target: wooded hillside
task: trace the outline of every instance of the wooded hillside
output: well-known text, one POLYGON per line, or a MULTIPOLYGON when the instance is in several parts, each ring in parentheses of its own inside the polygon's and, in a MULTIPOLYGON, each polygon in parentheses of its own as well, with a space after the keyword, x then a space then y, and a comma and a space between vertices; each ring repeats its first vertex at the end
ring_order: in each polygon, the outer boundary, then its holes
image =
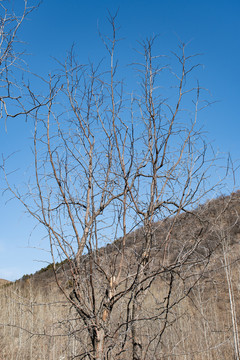
MULTIPOLYGON (((239 284, 240 270, 240 223, 239 219, 240 205, 240 192, 228 196, 209 201, 192 212, 179 214, 175 219, 171 218, 156 224, 153 242, 154 260, 145 265, 148 276, 142 283, 143 290, 138 300, 137 336, 142 359, 217 360, 236 359, 239 352, 239 334, 238 329, 240 318, 239 284), (162 241, 173 224, 171 240, 167 246, 162 246, 162 241), (160 265, 169 268, 167 272, 159 271, 160 265), (193 246, 191 245, 196 237, 199 241, 193 246), (187 256, 188 260, 184 262, 179 259, 187 256), (158 272, 154 278, 154 271, 158 272)), ((22 360, 53 359, 87 359, 86 350, 89 340, 84 322, 79 322, 77 310, 70 306, 57 286, 52 268, 48 267, 31 276, 27 276, 13 283, 1 283, 0 294, 1 311, 0 316, 0 360, 17 359, 22 360)), ((128 359, 132 347, 131 334, 131 318, 126 318, 132 307, 130 303, 131 293, 127 292, 111 313, 109 328, 113 330, 111 334, 107 333, 105 341, 109 348, 109 359, 128 359), (120 349, 126 337, 124 352, 120 349)), ((130 277, 134 275, 136 261, 131 260, 137 256, 142 230, 138 229, 127 237, 122 278, 130 277)), ((99 264, 107 258, 115 262, 115 268, 119 260, 118 255, 122 245, 120 239, 114 243, 99 250, 99 264)), ((72 285, 68 277, 69 267, 64 263, 59 265, 57 270, 65 291, 73 292, 72 285)), ((99 278, 93 280, 99 284, 95 286, 96 299, 101 298, 100 293, 106 289, 104 277, 99 271, 99 278)), ((82 262, 86 270, 89 266, 87 255, 82 262)), ((109 272, 112 265, 109 260, 109 272)), ((122 286, 123 294, 125 285, 123 282, 122 286)), ((85 272, 81 273, 84 281, 85 272)))

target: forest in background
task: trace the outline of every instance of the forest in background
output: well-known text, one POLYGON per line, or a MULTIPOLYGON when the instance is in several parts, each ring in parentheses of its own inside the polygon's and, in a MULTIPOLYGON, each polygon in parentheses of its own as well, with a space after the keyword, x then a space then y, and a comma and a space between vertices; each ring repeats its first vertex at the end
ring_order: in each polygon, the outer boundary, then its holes
MULTIPOLYGON (((175 244, 168 249, 167 261, 171 261, 177 255, 179 246, 183 247, 184 239, 193 231, 198 231, 199 227, 198 217, 207 221, 201 246, 192 256, 195 260, 199 259, 199 266, 195 267, 194 272, 190 263, 182 273, 181 280, 176 280, 172 287, 172 294, 169 305, 169 314, 166 321, 164 314, 159 315, 159 310, 166 300, 166 284, 169 280, 166 275, 156 279, 144 293, 138 305, 141 309, 140 313, 143 318, 141 325, 141 342, 148 342, 156 329, 158 336, 161 329, 162 323, 166 322, 166 329, 160 341, 156 341, 153 348, 149 347, 141 358, 193 360, 203 359, 220 360, 233 359, 237 358, 239 342, 239 279, 240 273, 239 260, 239 251, 240 227, 239 214, 240 194, 238 192, 208 202, 196 210, 195 214, 183 214, 173 229, 173 237, 175 244), (201 268, 203 253, 208 253, 208 257, 201 268), (193 285, 188 293, 183 293, 187 288, 186 282, 193 285), (179 294, 183 295, 183 299, 179 302, 179 294)), ((0 324, 1 359, 20 359, 24 360, 45 359, 67 359, 80 358, 88 343, 85 325, 79 326, 74 307, 70 305, 56 285, 53 271, 49 266, 31 276, 27 276, 15 282, 1 285, 0 292, 1 314, 0 324)), ((65 264, 59 264, 58 270, 65 283, 65 288, 69 291, 73 287, 67 275, 69 271, 65 264)), ((140 234, 129 234, 128 249, 130 257, 141 238, 140 234)), ((161 224, 155 224, 157 228, 156 239, 160 240, 166 230, 165 222, 161 224)), ((111 322, 118 322, 121 315, 125 315, 124 310, 120 308, 113 312, 111 322)), ((125 352, 117 357, 121 359, 130 358, 131 348, 130 343, 125 352)), ((111 253, 114 249, 102 248, 100 257, 106 258, 106 253, 111 253)), ((99 277, 99 288, 102 281, 99 277)))

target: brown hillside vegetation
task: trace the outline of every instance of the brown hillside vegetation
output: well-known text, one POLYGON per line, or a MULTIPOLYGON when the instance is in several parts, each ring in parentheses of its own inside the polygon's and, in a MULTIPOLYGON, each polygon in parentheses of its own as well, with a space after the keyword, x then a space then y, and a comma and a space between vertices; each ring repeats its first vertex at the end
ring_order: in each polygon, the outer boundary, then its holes
POLYGON ((11 283, 9 281, 4 279, 0 279, 0 288, 1 286, 11 283))
MULTIPOLYGON (((239 338, 238 327, 240 319, 240 285, 240 223, 239 219, 240 207, 240 191, 229 196, 209 201, 190 213, 184 213, 155 224, 155 229, 152 250, 155 254, 146 266, 146 273, 152 275, 141 284, 145 289, 138 301, 138 320, 137 325, 139 344, 149 344, 141 351, 141 359, 217 360, 236 359, 239 353, 239 338), (167 272, 159 271, 161 262, 162 268, 166 267, 173 270, 167 272), (171 241, 163 242, 169 232, 171 241), (187 261, 181 261, 187 257, 187 261)), ((13 283, 7 283, 0 288, 1 317, 0 338, 0 360, 17 359, 22 360, 53 359, 87 359, 86 350, 88 339, 85 324, 78 321, 77 310, 70 306, 56 284, 53 270, 50 266, 31 276, 27 276, 13 283)), ((111 355, 108 359, 129 359, 128 350, 131 346, 131 335, 126 327, 130 325, 125 318, 130 301, 130 294, 126 293, 111 314, 110 323, 112 331, 105 340, 111 347, 111 355), (122 336, 126 338, 125 350, 121 353, 121 343, 117 338, 122 336)), ((132 276, 141 239, 141 229, 129 234, 126 243, 123 272, 121 276, 125 279, 132 276)), ((120 240, 99 250, 99 268, 108 255, 116 269, 122 244, 120 240)), ((58 278, 65 291, 72 292, 72 284, 68 277, 69 268, 64 263, 57 266, 58 278)), ((96 299, 101 298, 100 293, 106 289, 104 277, 99 271, 99 278, 92 280, 98 282, 96 299)), ((82 285, 89 269, 88 256, 85 254, 82 264, 82 285)), ((109 272, 113 265, 109 262, 109 272)), ((126 284, 122 283, 122 293, 126 284)))

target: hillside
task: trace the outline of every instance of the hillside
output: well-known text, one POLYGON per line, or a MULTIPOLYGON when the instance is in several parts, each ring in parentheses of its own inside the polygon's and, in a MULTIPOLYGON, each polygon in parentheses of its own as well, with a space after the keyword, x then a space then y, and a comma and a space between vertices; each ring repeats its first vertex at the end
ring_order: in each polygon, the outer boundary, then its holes
MULTIPOLYGON (((138 332, 139 345, 149 341, 148 349, 141 352, 141 359, 217 360, 236 359, 239 353, 240 296, 240 219, 240 191, 227 196, 223 196, 207 202, 191 212, 184 212, 175 218, 169 218, 156 224, 151 252, 152 261, 147 264, 145 271, 147 275, 141 285, 146 288, 138 302, 139 314, 138 332), (162 246, 166 238, 171 239, 166 245, 162 246), (165 329, 160 338, 161 329, 165 329), (168 268, 167 272, 159 269, 163 269, 168 268)), ((36 273, 4 286, 4 280, 0 280, 1 325, 0 330, 0 360, 17 359, 22 360, 87 358, 82 350, 88 345, 85 325, 79 322, 76 312, 56 285, 54 273, 51 266, 36 273)), ((136 269, 136 260, 142 239, 142 228, 127 236, 124 260, 124 266, 121 275, 122 279, 129 277, 136 269)), ((117 269, 120 261, 118 255, 123 247, 122 240, 121 239, 99 250, 99 267, 106 264, 106 259, 112 259, 107 265, 112 269, 113 258, 117 269)), ((130 300, 130 292, 121 301, 111 315, 110 324, 113 330, 116 325, 122 329, 126 321, 124 310, 130 300)), ((72 293, 72 284, 69 278, 70 267, 64 263, 57 266, 58 280, 66 292, 72 293)), ((128 359, 128 350, 132 346, 130 341, 126 339, 126 350, 120 353, 115 337, 116 349, 111 359, 128 359)), ((105 281, 100 272, 95 284, 96 300, 105 290, 105 281)), ((82 284, 89 269, 89 259, 87 254, 82 261, 82 284)), ((125 331, 121 336, 130 338, 129 332, 125 331)), ((111 341, 110 334, 106 340, 111 341)))
POLYGON ((10 283, 10 281, 4 279, 0 279, 0 288, 2 286, 10 283))

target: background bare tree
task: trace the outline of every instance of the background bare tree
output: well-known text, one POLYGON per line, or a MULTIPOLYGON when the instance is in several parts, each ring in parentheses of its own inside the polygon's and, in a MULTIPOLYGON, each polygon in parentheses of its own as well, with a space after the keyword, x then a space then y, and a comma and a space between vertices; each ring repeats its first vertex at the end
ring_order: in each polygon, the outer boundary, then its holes
POLYGON ((36 105, 34 139, 35 173, 33 182, 29 184, 25 195, 13 188, 7 176, 8 187, 35 219, 45 227, 50 244, 56 281, 74 310, 74 318, 68 323, 70 335, 75 337, 81 348, 75 357, 83 359, 162 359, 165 355, 166 341, 170 342, 171 338, 163 337, 180 317, 178 305, 188 296, 204 273, 214 250, 206 241, 206 229, 211 226, 208 221, 195 213, 194 209, 211 189, 206 188, 207 172, 212 163, 198 125, 198 113, 208 104, 200 99, 202 91, 198 83, 194 86, 190 76, 198 67, 194 56, 186 55, 186 45, 181 43, 177 53, 173 55, 173 65, 167 65, 165 58, 154 54, 154 38, 142 42, 140 52, 141 60, 132 65, 138 74, 139 88, 128 97, 126 84, 118 79, 118 69, 114 54, 117 43, 115 17, 110 17, 112 38, 102 37, 110 60, 109 70, 93 64, 85 65, 79 64, 72 50, 58 72, 51 75, 48 81, 48 94, 44 100, 46 105, 38 107, 42 100, 31 92, 34 108, 36 105), (182 229, 181 222, 187 215, 197 218, 197 226, 182 229), (169 76, 169 88, 165 90, 161 87, 161 78, 169 76))
POLYGON ((0 118, 5 120, 9 117, 15 117, 19 115, 26 115, 31 111, 27 105, 25 96, 23 94, 22 73, 27 70, 23 44, 22 43, 18 36, 19 30, 27 16, 37 7, 37 5, 31 6, 29 5, 27 0, 22 1, 22 9, 20 13, 14 11, 14 4, 10 1, 4 0, 0 2, 0 87, 1 91, 0 98, 0 102, 1 106, 0 111, 0 118))

